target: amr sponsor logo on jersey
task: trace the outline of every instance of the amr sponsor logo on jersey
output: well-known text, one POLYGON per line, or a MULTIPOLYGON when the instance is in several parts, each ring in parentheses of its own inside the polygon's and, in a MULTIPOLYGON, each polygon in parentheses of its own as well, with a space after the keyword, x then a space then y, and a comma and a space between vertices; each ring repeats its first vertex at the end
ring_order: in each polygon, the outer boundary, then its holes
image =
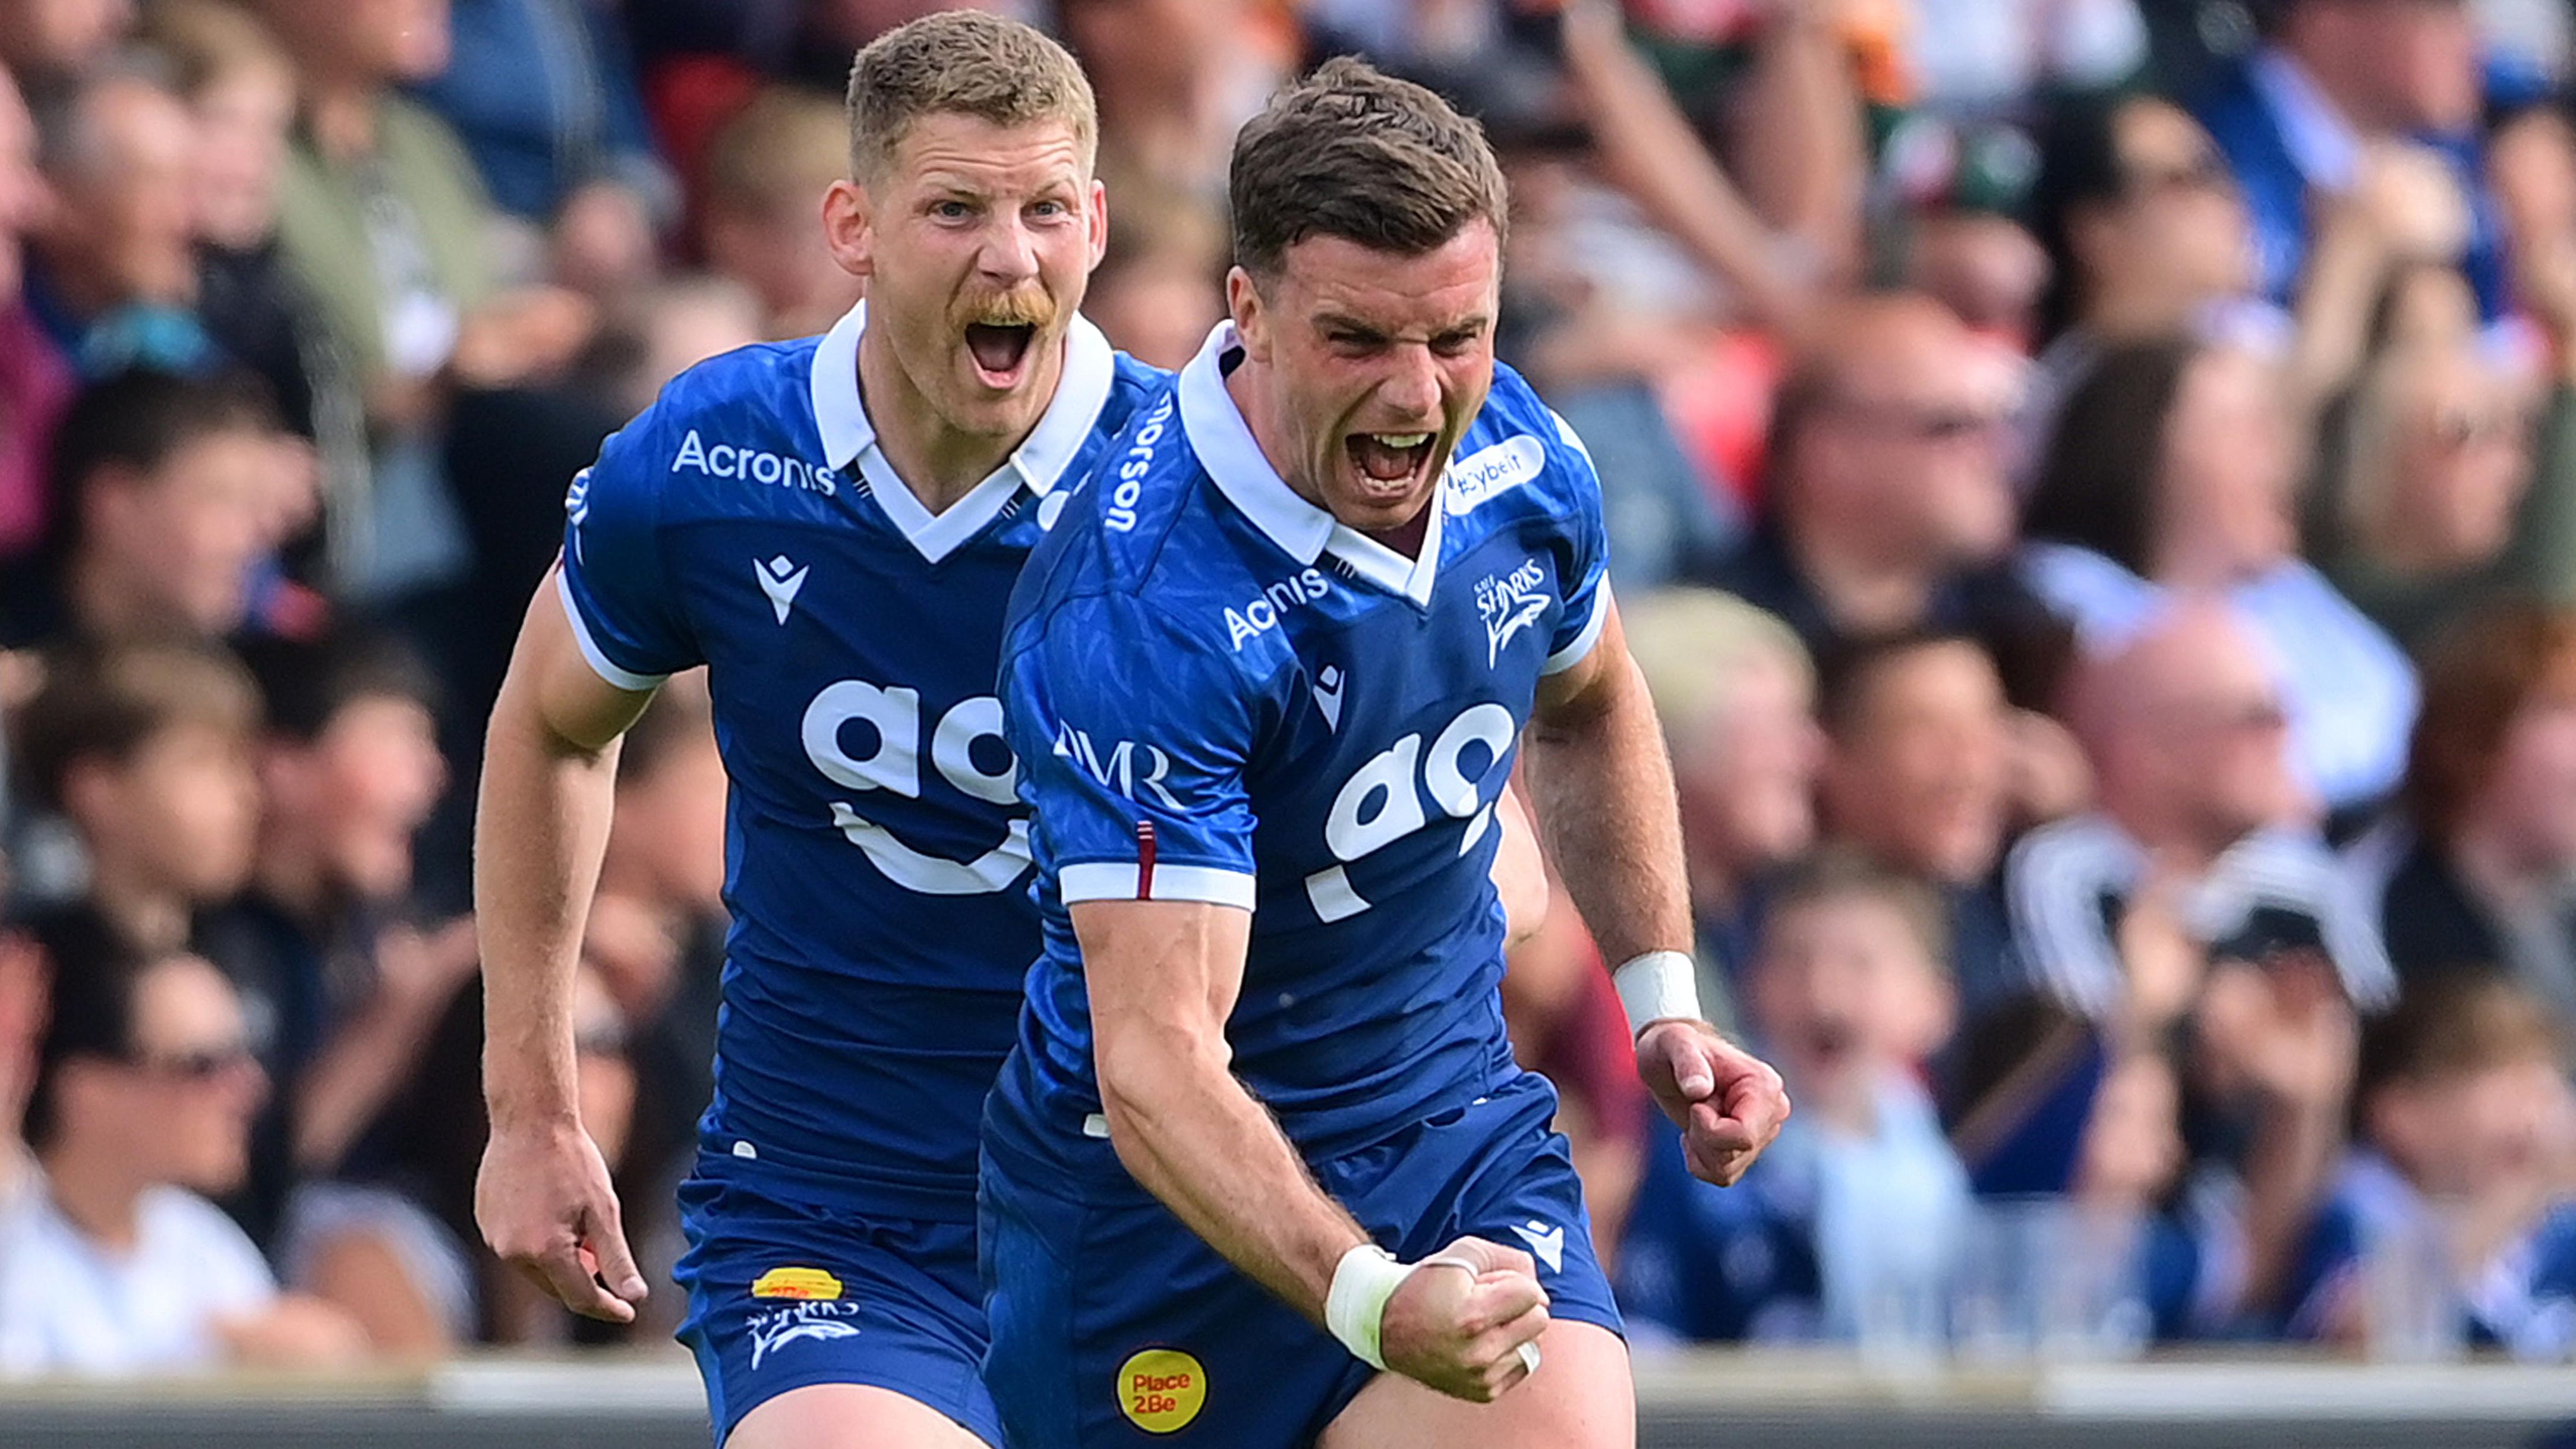
POLYGON ((838 489, 832 471, 791 456, 719 442, 707 445, 697 429, 692 428, 685 435, 671 465, 670 472, 691 471, 714 477, 745 479, 765 485, 795 488, 832 497, 838 489))
POLYGON ((1127 799, 1136 800, 1140 789, 1147 791, 1164 807, 1177 813, 1184 808, 1165 783, 1173 764, 1167 752, 1158 746, 1125 740, 1115 741, 1105 755, 1097 749, 1086 731, 1060 725, 1053 753, 1075 763, 1096 781, 1127 799))
POLYGON ((1507 575, 1490 575, 1478 582, 1474 593, 1489 641, 1489 669, 1498 662, 1500 651, 1519 633, 1537 621, 1551 602, 1544 570, 1535 559, 1529 559, 1507 575))

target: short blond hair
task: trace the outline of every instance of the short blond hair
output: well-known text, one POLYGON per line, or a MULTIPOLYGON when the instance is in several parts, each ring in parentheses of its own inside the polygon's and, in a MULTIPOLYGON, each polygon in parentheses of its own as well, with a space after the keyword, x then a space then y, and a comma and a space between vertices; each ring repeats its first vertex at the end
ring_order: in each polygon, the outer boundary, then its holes
POLYGON ((1725 709, 1734 679, 1748 666, 1775 660, 1811 692, 1814 686, 1813 662, 1793 630, 1777 617, 1730 594, 1707 588, 1681 587, 1661 590, 1621 605, 1621 620, 1629 651, 1641 670, 1668 743, 1678 752, 1725 709))
POLYGON ((1073 56, 1054 40, 1024 23, 978 11, 942 11, 894 28, 859 51, 852 68, 846 96, 851 174, 860 181, 881 174, 912 125, 925 116, 942 113, 964 114, 1004 128, 1058 120, 1074 134, 1087 171, 1095 158, 1098 130, 1096 103, 1091 86, 1073 56))
POLYGON ((197 99, 209 88, 249 72, 267 72, 291 89, 296 80, 295 64, 263 20, 229 0, 162 0, 146 9, 141 38, 148 49, 164 57, 171 67, 173 86, 184 98, 197 99))
POLYGON ((842 112, 827 95, 785 86, 765 88, 719 126, 709 141, 702 168, 707 208, 713 213, 775 219, 788 210, 818 205, 823 192, 842 175, 846 163, 842 112))

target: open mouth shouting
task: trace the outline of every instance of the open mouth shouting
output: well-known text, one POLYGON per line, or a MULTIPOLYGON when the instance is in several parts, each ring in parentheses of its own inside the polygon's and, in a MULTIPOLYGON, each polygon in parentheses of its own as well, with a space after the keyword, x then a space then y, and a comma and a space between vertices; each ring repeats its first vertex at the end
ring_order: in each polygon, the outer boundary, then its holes
POLYGON ((1357 432, 1346 435, 1344 449, 1357 493, 1372 504, 1387 505, 1410 499, 1434 467, 1438 435, 1433 432, 1357 432))
POLYGON ((1027 376, 1037 329, 1032 323, 979 323, 968 324, 964 331, 965 344, 980 381, 998 391, 1017 387, 1027 376))

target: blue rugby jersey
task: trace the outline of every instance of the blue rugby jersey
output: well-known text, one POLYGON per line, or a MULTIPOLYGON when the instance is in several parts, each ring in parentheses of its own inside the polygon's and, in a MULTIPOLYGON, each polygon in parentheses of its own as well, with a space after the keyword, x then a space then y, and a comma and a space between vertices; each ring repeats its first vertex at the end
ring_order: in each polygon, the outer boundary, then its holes
POLYGON ((706 1149, 791 1170, 893 1211, 971 1221, 981 1103, 1013 1038, 1023 974, 1039 948, 1025 816, 993 682, 1006 602, 1027 557, 1084 469, 1163 374, 1119 355, 1087 320, 1070 329, 1060 390, 1023 446, 982 485, 934 517, 890 469, 857 390, 863 305, 821 337, 740 349, 692 368, 614 437, 572 486, 560 589, 587 659, 611 684, 641 690, 684 668, 708 663, 717 736, 729 776, 726 900, 731 911, 713 1101, 701 1125, 706 1149))
POLYGON ((1202 900, 1253 909, 1245 983, 1228 1028, 1234 1068, 1309 1155, 1331 1155, 1476 1096, 1514 1073, 1498 1000, 1504 921, 1488 874, 1498 834, 1493 817, 1541 676, 1572 666, 1592 649, 1608 609, 1598 481, 1579 442, 1518 375, 1503 367, 1442 480, 1418 560, 1400 556, 1297 497, 1267 463, 1224 387, 1240 345, 1224 326, 1170 386, 1142 403, 1033 559, 1013 604, 1001 676, 1010 741, 1024 763, 1021 791, 1033 806, 1045 949, 1031 973, 1021 1049, 997 1091, 992 1126, 1078 1132, 1099 1108, 1082 969, 1066 906, 1106 898, 1202 900))

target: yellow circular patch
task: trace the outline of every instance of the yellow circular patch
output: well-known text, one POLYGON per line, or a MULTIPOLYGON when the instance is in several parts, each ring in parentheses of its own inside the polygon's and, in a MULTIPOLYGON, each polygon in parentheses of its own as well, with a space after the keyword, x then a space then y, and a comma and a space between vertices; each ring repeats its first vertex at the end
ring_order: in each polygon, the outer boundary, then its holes
POLYGON ((1152 1434, 1171 1434, 1191 1424, 1206 1402, 1206 1376, 1201 1364, 1191 1354, 1173 1349, 1147 1349, 1134 1355, 1118 1370, 1117 1385, 1122 1412, 1138 1427, 1152 1434))

